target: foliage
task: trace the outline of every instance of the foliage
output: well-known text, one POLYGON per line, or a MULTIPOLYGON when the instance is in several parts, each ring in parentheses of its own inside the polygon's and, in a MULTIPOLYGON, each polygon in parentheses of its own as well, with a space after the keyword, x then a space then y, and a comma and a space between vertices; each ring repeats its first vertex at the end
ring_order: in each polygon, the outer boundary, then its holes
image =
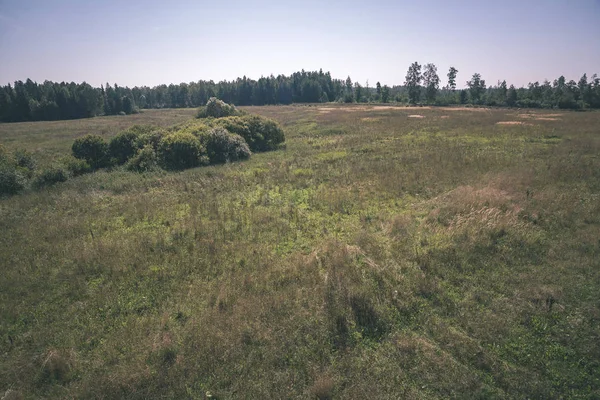
POLYGON ((418 62, 414 62, 409 68, 407 74, 405 78, 405 85, 408 90, 409 103, 413 105, 418 103, 420 96, 421 90, 420 83, 422 79, 421 70, 421 66, 418 62))
POLYGON ((197 115, 197 118, 219 118, 231 116, 241 115, 242 113, 233 105, 228 104, 223 101, 218 99, 212 96, 208 101, 205 106, 200 108, 197 115))
POLYGON ((518 98, 517 92, 514 86, 512 85, 511 85, 507 92, 506 103, 508 106, 513 107, 516 105, 518 98))
POLYGON ((14 158, 15 162, 18 167, 23 168, 29 171, 33 171, 36 167, 36 163, 31 152, 23 149, 17 149, 14 153, 14 158))
POLYGON ((430 63, 425 65, 425 70, 423 74, 423 80, 425 87, 425 91, 427 102, 430 104, 434 104, 436 99, 437 91, 438 93, 440 79, 437 73, 437 67, 433 64, 430 63))
POLYGON ((162 138, 159 144, 157 153, 161 163, 166 169, 181 170, 207 164, 208 159, 204 148, 197 137, 189 133, 177 132, 168 135, 162 138))
POLYGON ((109 143, 109 149, 110 157, 118 164, 123 164, 133 156, 136 154, 142 144, 140 140, 141 133, 136 129, 128 129, 118 134, 111 139, 109 143))
POLYGON ((381 91, 381 99, 383 103, 388 103, 390 95, 390 88, 386 85, 385 84, 381 91))
POLYGON ((448 79, 448 84, 447 88, 453 92, 456 88, 456 80, 457 74, 459 71, 454 67, 450 67, 449 71, 447 75, 448 79))
POLYGON ((64 167, 60 166, 52 166, 42 170, 35 178, 33 183, 35 187, 41 188, 42 187, 53 185, 60 182, 64 182, 68 180, 68 171, 64 167))
POLYGON ((239 135, 230 133, 225 129, 221 127, 217 127, 210 130, 207 134, 202 137, 203 144, 205 145, 210 162, 214 164, 235 161, 250 158, 251 152, 245 140, 239 135))
POLYGON ((86 173, 92 172, 92 168, 87 161, 83 159, 79 159, 71 155, 62 158, 61 163, 67 170, 73 176, 77 176, 82 175, 86 173))
POLYGON ((459 100, 460 104, 465 104, 467 103, 468 95, 467 90, 461 90, 459 94, 459 100))
POLYGON ((5 159, 0 159, 0 196, 5 195, 10 195, 15 194, 24 189, 26 185, 26 178, 23 172, 13 163, 5 159))
MULTIPOLYGON (((230 81, 213 82, 209 81, 131 88, 107 84, 95 89, 86 83, 57 83, 46 81, 41 85, 29 79, 25 82, 17 81, 12 85, 0 86, 0 121, 7 122, 85 118, 100 115, 124 115, 137 112, 137 108, 179 108, 204 106, 212 98, 216 97, 225 102, 241 106, 335 101, 350 103, 363 100, 368 101, 372 94, 369 89, 360 88, 357 92, 349 76, 346 80, 333 79, 329 72, 318 71, 308 72, 303 70, 289 75, 269 76, 254 80, 245 77, 230 81)), ((526 88, 519 88, 517 101, 537 107, 579 109, 600 108, 600 80, 597 75, 584 74, 579 80, 566 82, 563 76, 551 82, 533 82, 526 88)), ((414 62, 409 69, 404 86, 393 86, 389 97, 401 101, 407 100, 412 104, 418 103, 421 95, 420 65, 414 62)), ((456 103, 456 78, 458 70, 452 66, 447 74, 448 83, 434 103, 456 103)), ((493 87, 484 92, 474 91, 475 96, 480 95, 479 103, 505 105, 506 98, 501 94, 502 88, 493 87)), ((381 92, 376 89, 377 98, 381 99, 381 92)))
POLYGON ((131 158, 129 160, 126 165, 127 169, 131 171, 138 172, 147 172, 159 169, 159 161, 155 151, 152 145, 148 144, 142 148, 131 158))
POLYGON ((88 135, 78 138, 73 142, 72 149, 72 153, 74 157, 84 160, 94 169, 102 168, 109 164, 109 150, 108 145, 101 136, 88 134, 88 135))
POLYGON ((221 119, 217 121, 218 125, 223 127, 228 131, 239 135, 248 143, 250 150, 256 152, 267 151, 276 149, 279 145, 285 141, 284 133, 280 125, 276 122, 270 119, 256 115, 248 115, 240 117, 230 117, 221 119))
POLYGON ((479 73, 475 73, 470 81, 467 81, 467 86, 469 87, 469 91, 471 98, 472 104, 480 104, 482 99, 481 98, 486 89, 486 85, 485 80, 481 80, 481 76, 479 73))

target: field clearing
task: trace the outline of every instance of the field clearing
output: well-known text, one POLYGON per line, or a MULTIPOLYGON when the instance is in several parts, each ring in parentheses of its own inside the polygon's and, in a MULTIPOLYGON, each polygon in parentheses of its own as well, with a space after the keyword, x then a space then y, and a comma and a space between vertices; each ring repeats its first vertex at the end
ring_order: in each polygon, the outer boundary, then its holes
MULTIPOLYGON (((273 106, 242 108, 281 122, 286 134, 286 149, 253 155, 251 160, 178 172, 132 173, 121 168, 84 175, 46 189, 0 199, 0 304, 0 394, 28 398, 318 398, 499 399, 600 398, 600 112, 549 113, 509 109, 370 106, 273 106)), ((0 124, 0 143, 11 149, 28 148, 45 164, 69 152, 73 139, 89 132, 109 137, 133 124, 147 123, 168 126, 194 117, 195 109, 149 110, 137 115, 71 121, 0 124)))

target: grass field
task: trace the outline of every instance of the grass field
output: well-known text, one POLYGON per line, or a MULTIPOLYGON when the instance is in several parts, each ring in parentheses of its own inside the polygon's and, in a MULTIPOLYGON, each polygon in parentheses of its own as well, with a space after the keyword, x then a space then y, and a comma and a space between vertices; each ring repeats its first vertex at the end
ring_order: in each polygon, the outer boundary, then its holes
MULTIPOLYGON (((551 113, 496 109, 283 106, 244 108, 279 121, 286 132, 286 149, 253 155, 249 161, 172 173, 137 174, 120 169, 81 176, 49 188, 0 199, 0 392, 11 398, 211 398, 470 399, 600 399, 600 113, 551 113)), ((194 110, 161 110, 125 117, 0 125, 0 142, 9 148, 28 148, 44 163, 69 152, 73 138, 88 132, 110 136, 135 123, 174 124, 193 117, 194 110)))

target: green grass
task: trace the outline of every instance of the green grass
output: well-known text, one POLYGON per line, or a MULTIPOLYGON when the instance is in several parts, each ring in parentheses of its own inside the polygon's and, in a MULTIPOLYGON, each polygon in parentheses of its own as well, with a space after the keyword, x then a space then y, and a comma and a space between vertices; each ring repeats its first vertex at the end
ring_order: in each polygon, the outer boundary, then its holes
MULTIPOLYGON (((134 174, 121 169, 81 176, 52 187, 0 199, 0 304, 0 394, 10 390, 27 398, 207 398, 334 398, 487 399, 558 398, 600 398, 600 114, 564 112, 554 120, 522 118, 517 111, 425 109, 290 106, 244 108, 279 121, 286 131, 286 149, 253 155, 248 161, 171 173, 134 174), (524 121, 524 125, 502 125, 499 121, 524 121)), ((86 133, 112 135, 134 123, 176 124, 193 117, 194 110, 161 110, 133 116, 59 122, 0 125, 0 142, 10 148, 29 148, 46 163, 69 152, 73 138, 86 133)))

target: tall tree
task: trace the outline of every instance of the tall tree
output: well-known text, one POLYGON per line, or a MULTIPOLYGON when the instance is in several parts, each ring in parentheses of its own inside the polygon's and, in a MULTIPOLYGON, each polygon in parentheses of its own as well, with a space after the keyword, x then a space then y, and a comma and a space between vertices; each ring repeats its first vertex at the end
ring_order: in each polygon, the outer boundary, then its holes
POLYGON ((380 100, 381 98, 381 94, 382 88, 380 82, 377 82, 376 85, 377 100, 380 100))
POLYGON ((430 63, 424 66, 423 80, 425 87, 426 96, 427 102, 431 104, 435 103, 436 96, 439 88, 440 79, 437 73, 437 68, 434 64, 430 63))
POLYGON ((350 77, 348 76, 345 82, 345 88, 344 101, 347 103, 351 103, 354 101, 354 97, 352 81, 350 77))
POLYGON ((409 101, 410 104, 415 104, 419 101, 420 95, 421 90, 420 83, 422 79, 421 70, 421 66, 418 62, 414 62, 409 68, 406 75, 405 80, 405 85, 408 89, 409 101))
POLYGON ((448 86, 447 86, 451 91, 455 91, 456 89, 456 79, 458 71, 456 68, 452 67, 451 66, 447 75, 448 79, 448 86))
POLYGON ((486 87, 485 80, 481 80, 481 76, 479 73, 475 73, 470 81, 467 81, 467 86, 469 87, 469 91, 471 98, 473 104, 479 104, 481 100, 482 95, 485 91, 486 87))
POLYGON ((387 103, 389 100, 390 92, 390 88, 386 85, 384 85, 381 91, 381 98, 383 103, 387 103))

